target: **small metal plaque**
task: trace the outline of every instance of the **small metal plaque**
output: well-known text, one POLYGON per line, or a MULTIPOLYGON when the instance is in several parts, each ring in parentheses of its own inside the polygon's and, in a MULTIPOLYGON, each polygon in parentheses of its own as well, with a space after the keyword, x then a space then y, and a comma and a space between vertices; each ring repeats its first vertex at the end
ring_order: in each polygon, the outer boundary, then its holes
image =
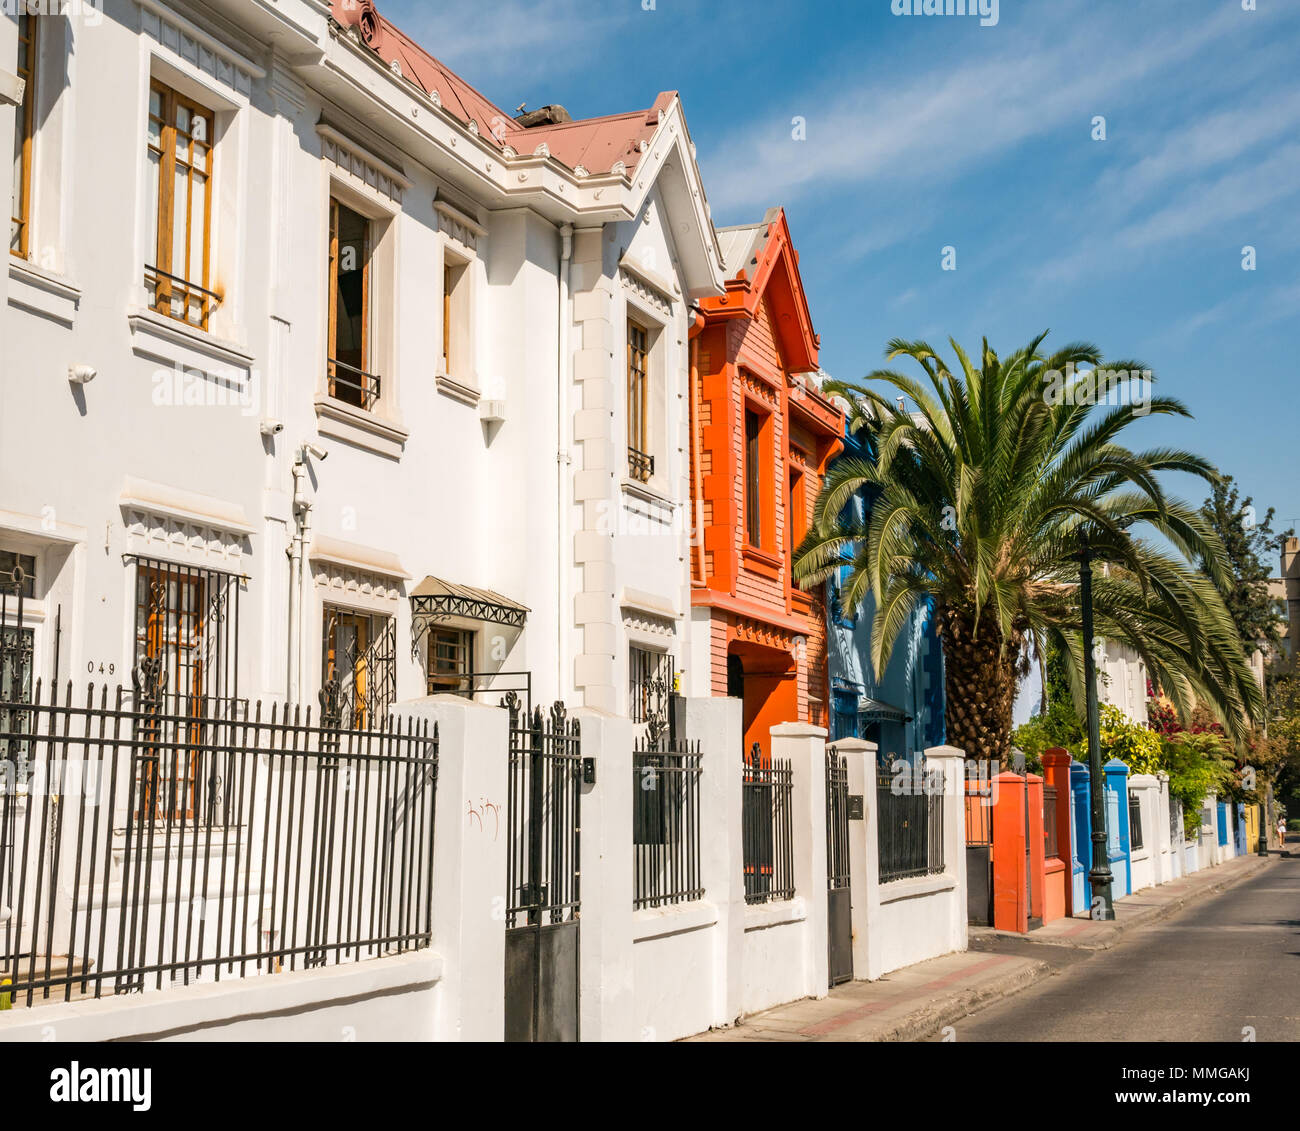
POLYGON ((848 820, 864 820, 863 794, 849 794, 847 798, 848 820))
POLYGON ((582 759, 582 779, 584 784, 596 784, 596 760, 592 757, 582 759))

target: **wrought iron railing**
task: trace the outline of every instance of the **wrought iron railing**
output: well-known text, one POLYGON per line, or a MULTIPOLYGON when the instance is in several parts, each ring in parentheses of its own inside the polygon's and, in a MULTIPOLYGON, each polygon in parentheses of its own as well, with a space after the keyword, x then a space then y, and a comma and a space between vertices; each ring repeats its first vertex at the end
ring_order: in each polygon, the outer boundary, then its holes
POLYGON ((944 780, 942 771, 926 769, 924 759, 919 759, 915 766, 909 765, 891 775, 882 770, 877 785, 878 840, 880 883, 943 872, 945 866, 943 842, 943 808, 944 780))
POLYGON ((1057 788, 1052 786, 1044 786, 1043 795, 1043 806, 1045 853, 1046 858, 1060 857, 1058 838, 1059 834, 1057 816, 1057 788))
POLYGON ((673 655, 633 646, 629 650, 629 716, 633 722, 646 722, 656 715, 666 718, 675 683, 675 661, 673 655))
POLYGON ((793 858, 793 772, 790 760, 770 760, 764 757, 756 742, 742 764, 742 848, 746 903, 793 899, 795 893, 793 858))
POLYGON ((145 284, 150 293, 150 306, 157 312, 166 316, 206 330, 211 313, 222 301, 222 295, 183 278, 169 273, 151 265, 146 265, 144 269, 145 284))
POLYGON ((629 446, 628 451, 629 476, 641 483, 647 483, 654 476, 655 462, 655 456, 629 446))
POLYGON ((488 696, 481 702, 498 701, 506 694, 512 692, 522 697, 522 706, 526 714, 532 712, 532 691, 531 672, 527 671, 499 672, 468 672, 457 676, 429 675, 426 679, 426 695, 454 694, 476 702, 478 696, 488 696))
POLYGON ((698 743, 671 737, 661 715, 651 718, 644 736, 637 738, 633 753, 633 784, 632 819, 634 855, 634 909, 664 906, 701 899, 704 893, 701 872, 700 782, 702 771, 702 757, 698 743))
MULTIPOLYGON (((580 724, 568 717, 564 702, 556 701, 546 712, 539 706, 526 713, 516 692, 508 692, 500 703, 509 712, 508 790, 505 827, 508 836, 506 928, 551 926, 576 920, 580 906, 580 820, 582 766, 580 724)), ((492 804, 491 821, 500 821, 499 806, 492 804)), ((477 818, 483 824, 489 819, 486 811, 477 818)))
POLYGON ((850 887, 850 866, 848 770, 847 759, 832 747, 826 751, 826 786, 827 886, 832 890, 850 887))
POLYGON ((325 689, 319 723, 308 709, 253 706, 250 713, 222 703, 202 706, 202 718, 170 712, 155 660, 137 665, 133 691, 88 688, 84 699, 37 686, 31 701, 0 704, 0 874, 0 906, 9 908, 12 925, 0 963, 15 1008, 55 997, 65 1000, 341 963, 430 945, 438 730, 386 717, 365 731, 342 727, 337 688, 325 689))
POLYGON ((381 378, 337 359, 329 358, 327 372, 329 397, 370 412, 380 398, 381 378))

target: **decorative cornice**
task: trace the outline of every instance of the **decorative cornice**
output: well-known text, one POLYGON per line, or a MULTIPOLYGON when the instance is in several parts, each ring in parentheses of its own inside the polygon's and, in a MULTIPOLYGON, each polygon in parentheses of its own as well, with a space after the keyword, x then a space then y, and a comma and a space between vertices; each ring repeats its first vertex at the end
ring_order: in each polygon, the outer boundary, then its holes
POLYGON ((316 130, 322 141, 322 157, 354 176, 375 191, 399 204, 404 190, 410 188, 412 183, 405 176, 403 172, 363 149, 361 145, 323 121, 317 125, 316 130))
POLYGON ((433 206, 438 218, 438 229, 470 250, 477 250, 478 240, 487 234, 487 230, 469 215, 444 200, 434 199, 433 206))
POLYGON ((222 44, 176 13, 151 0, 139 0, 142 32, 219 83, 246 99, 250 97, 253 80, 265 77, 265 71, 253 62, 222 44))
POLYGON ((623 266, 620 270, 620 281, 625 288, 633 293, 646 304, 667 318, 672 316, 672 300, 660 290, 648 284, 642 277, 623 266))

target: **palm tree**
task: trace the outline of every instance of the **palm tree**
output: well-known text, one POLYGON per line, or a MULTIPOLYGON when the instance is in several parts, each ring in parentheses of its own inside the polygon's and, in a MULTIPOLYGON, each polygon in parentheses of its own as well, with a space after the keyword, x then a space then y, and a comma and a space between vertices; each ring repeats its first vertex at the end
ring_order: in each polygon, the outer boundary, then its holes
POLYGON ((867 375, 903 394, 894 401, 864 383, 829 382, 825 391, 849 402, 851 429, 869 431, 873 450, 867 458, 840 457, 826 477, 810 531, 796 553, 795 577, 808 589, 848 565, 840 600, 850 614, 874 594, 871 665, 883 671, 900 630, 919 603, 932 600, 944 649, 947 739, 975 758, 1003 758, 1008 755, 1015 690, 1033 655, 1044 657, 1050 644, 1061 646, 1075 703, 1083 698, 1079 554, 1086 537, 1093 562, 1096 635, 1128 643, 1142 657, 1151 676, 1187 718, 1198 700, 1209 705, 1235 738, 1263 713, 1262 698, 1219 590, 1230 584, 1222 543, 1197 509, 1166 495, 1156 476, 1163 471, 1187 472, 1214 483, 1219 475, 1203 458, 1174 448, 1133 451, 1119 442, 1122 433, 1145 414, 1190 416, 1179 401, 1164 396, 1129 404, 1133 387, 1122 382, 1097 395, 1096 371, 1150 374, 1136 362, 1103 362, 1095 345, 1073 343, 1047 357, 1040 351, 1046 332, 1003 360, 984 343, 978 369, 950 338, 960 368, 955 374, 929 344, 895 339, 887 346, 886 361, 905 355, 921 367, 924 379, 885 369, 867 375), (845 517, 847 503, 863 490, 874 500, 866 520, 845 517))

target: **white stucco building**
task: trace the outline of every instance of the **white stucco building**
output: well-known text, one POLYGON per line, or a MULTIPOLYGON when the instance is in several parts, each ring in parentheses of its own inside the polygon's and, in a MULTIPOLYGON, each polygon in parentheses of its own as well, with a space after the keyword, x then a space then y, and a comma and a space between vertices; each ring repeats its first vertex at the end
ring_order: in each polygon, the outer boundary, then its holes
POLYGON ((1098 695, 1101 702, 1113 705, 1137 723, 1144 724, 1148 722, 1147 703, 1147 689, 1148 675, 1144 660, 1131 646, 1116 640, 1104 640, 1098 670, 1098 695))
POLYGON ((10 250, 0 288, 0 568, 25 570, 24 632, 40 679, 125 682, 141 654, 165 658, 173 692, 311 701, 332 669, 363 712, 441 688, 520 688, 527 673, 534 703, 553 699, 634 714, 632 679, 667 656, 681 670, 689 604, 687 491, 691 301, 721 291, 722 264, 680 100, 664 92, 647 109, 575 123, 558 107, 513 119, 405 37, 367 2, 308 0, 105 0, 54 14, 0 17, 0 147, 15 152, 10 250))

